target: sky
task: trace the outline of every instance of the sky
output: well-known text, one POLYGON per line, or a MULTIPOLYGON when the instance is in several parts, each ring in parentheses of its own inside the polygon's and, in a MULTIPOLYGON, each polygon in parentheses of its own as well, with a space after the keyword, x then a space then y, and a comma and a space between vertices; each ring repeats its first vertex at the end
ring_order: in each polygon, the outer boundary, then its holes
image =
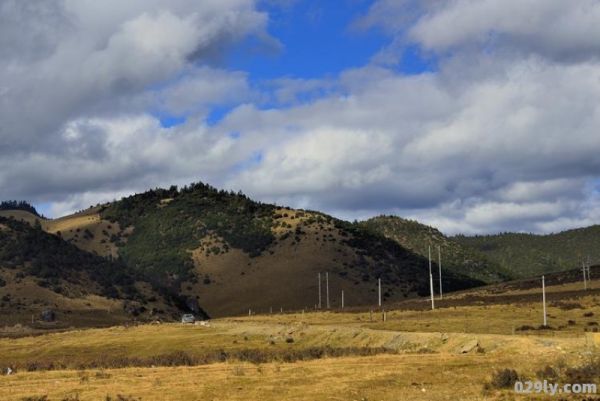
POLYGON ((57 0, 38 1, 0 0, 0 198, 29 200, 45 214, 54 217, 152 188, 202 181, 223 189, 240 190, 257 200, 322 211, 350 221, 388 213, 422 221, 450 234, 477 234, 510 231, 545 233, 600 223, 600 0, 343 0, 332 2, 309 0, 131 0, 127 1, 57 0))

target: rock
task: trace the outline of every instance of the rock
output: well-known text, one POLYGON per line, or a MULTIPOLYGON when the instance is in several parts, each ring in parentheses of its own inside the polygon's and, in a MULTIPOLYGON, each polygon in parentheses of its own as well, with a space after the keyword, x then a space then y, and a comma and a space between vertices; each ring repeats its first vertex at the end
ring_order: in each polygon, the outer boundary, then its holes
POLYGON ((469 353, 473 351, 478 351, 480 348, 477 338, 466 343, 460 348, 459 353, 462 354, 469 353))
POLYGON ((49 309, 47 310, 43 310, 40 315, 41 320, 45 322, 54 322, 56 319, 56 315, 54 311, 49 309))

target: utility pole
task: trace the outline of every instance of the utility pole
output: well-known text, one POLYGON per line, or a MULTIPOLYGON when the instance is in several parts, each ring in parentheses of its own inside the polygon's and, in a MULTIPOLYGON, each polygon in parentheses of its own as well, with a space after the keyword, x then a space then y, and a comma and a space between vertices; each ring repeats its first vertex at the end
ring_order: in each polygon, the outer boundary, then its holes
POLYGON ((587 280, 591 286, 590 270, 591 266, 590 258, 588 254, 586 269, 587 275, 587 280))
POLYGON ((321 285, 321 274, 319 271, 318 276, 318 309, 321 309, 322 305, 321 285))
POLYGON ((542 276, 542 282, 543 302, 543 315, 544 327, 547 327, 547 323, 546 304, 545 283, 545 278, 546 277, 542 276))
POLYGON ((344 290, 342 290, 341 293, 341 308, 344 309, 344 290))
POLYGON ((435 309, 434 300, 433 278, 432 273, 431 251, 431 246, 429 245, 428 249, 429 267, 429 271, 430 291, 432 310, 434 310, 435 309))
POLYGON ((584 290, 587 290, 586 269, 585 262, 582 262, 583 279, 584 285, 584 290))
POLYGON ((381 285, 381 278, 378 278, 378 306, 380 307, 382 306, 382 302, 381 285))
POLYGON ((327 271, 326 274, 326 295, 327 309, 330 309, 329 289, 328 273, 327 271))
POLYGON ((442 269, 441 252, 441 248, 439 244, 438 246, 438 256, 439 276, 439 291, 440 295, 439 300, 443 299, 442 282, 442 269))

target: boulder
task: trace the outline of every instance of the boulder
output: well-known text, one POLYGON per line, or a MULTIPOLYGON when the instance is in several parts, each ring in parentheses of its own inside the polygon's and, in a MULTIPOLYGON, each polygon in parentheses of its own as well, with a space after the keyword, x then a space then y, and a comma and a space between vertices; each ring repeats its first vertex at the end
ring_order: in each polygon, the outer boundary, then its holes
POLYGON ((476 351, 477 351, 481 348, 477 339, 476 339, 469 341, 462 346, 459 351, 460 354, 471 353, 469 352, 476 351))

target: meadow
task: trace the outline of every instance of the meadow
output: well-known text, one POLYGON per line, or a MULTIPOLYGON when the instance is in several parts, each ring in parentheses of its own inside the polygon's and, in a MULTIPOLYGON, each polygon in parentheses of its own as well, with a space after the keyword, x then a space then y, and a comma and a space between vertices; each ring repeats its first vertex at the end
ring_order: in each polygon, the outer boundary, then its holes
MULTIPOLYGON (((423 299, 396 305, 384 315, 380 310, 364 310, 282 313, 216 319, 205 324, 187 325, 176 323, 75 330, 32 336, 0 339, 0 368, 12 367, 14 373, 0 377, 0 400, 159 400, 163 401, 222 400, 464 400, 562 399, 541 394, 517 395, 504 381, 503 370, 514 370, 521 380, 550 378, 558 383, 597 381, 600 376, 600 339, 597 328, 600 311, 598 288, 595 281, 588 291, 582 291, 576 283, 548 287, 549 328, 541 328, 541 304, 534 289, 499 291, 481 289, 447 296, 434 311, 427 310, 428 302, 423 299)), ((598 399, 580 395, 563 399, 598 399)))

